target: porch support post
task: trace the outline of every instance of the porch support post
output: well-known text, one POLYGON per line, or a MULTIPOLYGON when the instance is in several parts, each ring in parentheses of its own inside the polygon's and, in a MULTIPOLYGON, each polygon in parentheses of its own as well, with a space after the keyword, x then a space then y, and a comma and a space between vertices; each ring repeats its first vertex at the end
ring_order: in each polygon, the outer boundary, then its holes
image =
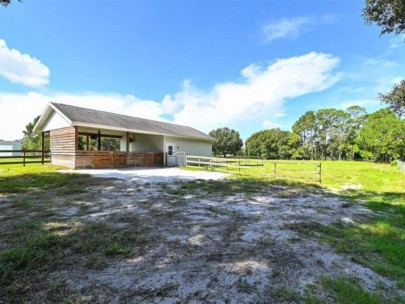
POLYGON ((41 132, 41 145, 42 149, 41 156, 42 166, 44 163, 44 149, 45 145, 44 138, 45 134, 44 133, 46 132, 41 132))
POLYGON ((126 134, 126 152, 129 152, 129 138, 130 134, 128 131, 126 134))
POLYGON ((77 126, 73 127, 75 128, 75 136, 74 149, 75 151, 79 149, 78 146, 78 141, 79 143, 78 139, 79 135, 78 132, 78 128, 77 126))
POLYGON ((163 166, 165 167, 167 162, 166 149, 166 140, 164 134, 163 137, 163 166))
POLYGON ((98 141, 98 145, 97 150, 100 151, 101 149, 101 133, 102 132, 98 131, 98 136, 97 137, 98 141))
POLYGON ((86 149, 88 152, 89 148, 89 135, 87 135, 86 138, 86 149))

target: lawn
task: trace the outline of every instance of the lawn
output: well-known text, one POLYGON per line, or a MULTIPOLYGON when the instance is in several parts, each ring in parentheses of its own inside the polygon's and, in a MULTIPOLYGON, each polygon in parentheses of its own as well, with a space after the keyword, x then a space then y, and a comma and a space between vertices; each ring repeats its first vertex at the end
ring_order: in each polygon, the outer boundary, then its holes
MULTIPOLYGON (((3 156, 0 159, 0 164, 5 163, 17 163, 15 164, 20 163, 22 164, 24 160, 24 158, 20 157, 4 157, 5 156, 0 154, 0 156, 3 156)), ((25 159, 26 164, 33 163, 35 162, 38 163, 42 161, 42 158, 40 157, 27 155, 25 159)), ((44 162, 47 163, 51 162, 50 161, 50 158, 45 156, 44 158, 44 162)))
MULTIPOLYGON (((274 302, 293 303, 405 303, 404 298, 398 295, 398 290, 405 289, 405 176, 396 168, 388 165, 356 162, 322 162, 323 184, 305 183, 288 180, 275 180, 267 174, 260 175, 261 168, 243 169, 253 171, 251 175, 233 174, 228 181, 196 181, 176 183, 141 184, 92 178, 86 175, 57 173, 59 168, 51 165, 0 165, 0 223, 2 228, 0 242, 0 298, 9 303, 33 302, 38 303, 124 302, 133 299, 140 301, 174 299, 176 294, 188 293, 183 299, 208 301, 229 298, 247 302, 257 300, 256 295, 274 302), (363 278, 357 268, 353 268, 354 277, 335 273, 358 264, 371 269, 396 284, 390 287, 381 282, 369 290, 363 283, 371 278, 363 278), (119 278, 123 285, 115 286, 115 273, 137 273, 131 280, 141 280, 139 284, 126 285, 130 277, 119 278), (308 271, 315 282, 298 288, 293 281, 308 271), (250 268, 248 260, 266 262, 257 269, 269 269, 270 276, 265 280, 255 267, 250 268), (170 276, 176 273, 189 279, 168 280, 158 286, 148 282, 162 282, 154 273, 160 277, 170 276), (374 213, 363 216, 361 201, 374 213), (193 290, 190 282, 203 286, 203 290, 193 290), (352 214, 350 223, 339 220, 352 214), (187 245, 180 239, 187 237, 193 243, 187 245), (328 264, 329 255, 337 259, 332 264, 328 264), (203 292, 207 288, 214 290, 211 296, 203 292), (261 283, 267 280, 272 283, 268 286, 261 283), (75 288, 73 282, 78 282, 81 287, 75 288), (259 240, 252 237, 260 232, 259 240), (319 258, 315 259, 310 253, 316 253, 319 258), (333 253, 327 247, 332 245, 333 253)), ((265 167, 271 168, 271 162, 265 162, 265 167)))
POLYGON ((276 163, 276 177, 282 174, 285 175, 287 180, 294 180, 314 184, 318 184, 317 169, 318 165, 321 164, 322 176, 322 186, 332 190, 357 189, 364 191, 391 192, 405 193, 405 177, 398 167, 383 163, 376 163, 356 161, 308 161, 256 160, 246 161, 242 159, 240 163, 242 167, 239 171, 237 167, 212 167, 212 168, 192 166, 186 168, 190 170, 199 170, 204 169, 217 171, 235 173, 234 178, 242 178, 246 177, 262 180, 274 181, 274 163, 276 163), (244 164, 255 165, 250 167, 244 164))

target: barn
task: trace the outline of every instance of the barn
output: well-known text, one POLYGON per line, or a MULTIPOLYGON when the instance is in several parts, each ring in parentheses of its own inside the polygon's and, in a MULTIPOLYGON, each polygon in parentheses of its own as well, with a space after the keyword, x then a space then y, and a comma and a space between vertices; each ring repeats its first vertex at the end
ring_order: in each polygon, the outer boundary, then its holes
POLYGON ((34 128, 34 132, 41 133, 43 143, 45 137, 50 136, 51 164, 67 166, 73 168, 96 168, 142 166, 175 166, 184 164, 185 155, 212 156, 213 138, 202 132, 190 127, 164 122, 129 116, 52 102, 48 104, 34 128))
POLYGON ((20 142, 16 141, 8 141, 0 140, 0 151, 3 151, 0 156, 20 156, 21 154, 21 152, 15 150, 20 150, 22 149, 22 145, 20 142))

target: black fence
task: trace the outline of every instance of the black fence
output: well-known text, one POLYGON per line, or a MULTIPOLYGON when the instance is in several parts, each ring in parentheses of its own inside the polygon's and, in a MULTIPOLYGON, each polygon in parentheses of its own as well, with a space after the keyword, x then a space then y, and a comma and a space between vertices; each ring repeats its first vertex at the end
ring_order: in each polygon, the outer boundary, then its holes
POLYGON ((0 165, 22 164, 24 166, 27 164, 36 164, 40 163, 41 164, 50 163, 51 159, 50 152, 49 150, 0 150, 0 165))

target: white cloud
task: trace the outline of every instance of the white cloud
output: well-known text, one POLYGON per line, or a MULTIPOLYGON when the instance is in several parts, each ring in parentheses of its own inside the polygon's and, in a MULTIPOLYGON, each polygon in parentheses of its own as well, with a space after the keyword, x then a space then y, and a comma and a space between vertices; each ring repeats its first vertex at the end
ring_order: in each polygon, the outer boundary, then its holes
POLYGON ((326 14, 320 17, 318 22, 319 24, 328 25, 333 25, 337 24, 339 19, 337 15, 333 14, 326 14))
POLYGON ((264 36, 264 42, 270 43, 277 39, 286 38, 295 38, 303 31, 308 29, 313 23, 311 19, 307 17, 296 17, 291 19, 284 18, 280 20, 269 22, 262 27, 262 32, 264 36))
POLYGON ((377 106, 382 103, 376 99, 352 99, 354 100, 343 101, 345 102, 340 102, 338 108, 344 110, 345 110, 351 106, 371 107, 377 106))
POLYGON ((22 54, 19 50, 9 48, 4 40, 0 39, 0 75, 12 82, 22 84, 31 87, 35 87, 45 85, 49 83, 50 70, 39 60, 26 54, 22 54))
POLYGON ((267 129, 279 128, 280 126, 281 125, 277 123, 269 120, 264 120, 262 124, 263 127, 267 129))
POLYGON ((332 55, 312 52, 306 55, 277 60, 270 64, 263 66, 252 64, 241 71, 243 80, 218 84, 208 91, 201 91, 189 81, 185 81, 182 90, 174 94, 166 95, 161 102, 150 100, 141 100, 133 95, 90 93, 79 95, 60 93, 47 95, 32 92, 25 94, 0 93, 0 113, 5 113, 0 121, 0 139, 14 139, 22 137, 22 131, 33 118, 41 113, 49 101, 69 104, 151 119, 162 120, 162 116, 166 114, 172 115, 174 122, 191 126, 206 132, 218 127, 227 126, 237 128, 243 125, 259 125, 265 120, 271 121, 282 115, 285 100, 311 93, 321 91, 330 87, 338 80, 338 76, 333 72, 340 60, 332 55))
POLYGON ((394 49, 395 48, 399 48, 405 46, 405 35, 400 35, 395 37, 390 40, 390 48, 394 49))
POLYGON ((279 118, 287 116, 286 112, 282 110, 281 111, 275 114, 274 117, 279 118))
POLYGON ((132 95, 88 93, 82 95, 64 94, 63 93, 48 95, 32 92, 25 94, 0 93, 0 113, 5 113, 0 121, 0 139, 12 140, 22 138, 22 132, 27 124, 33 120, 38 115, 40 115, 50 101, 78 106, 85 107, 112 112, 127 115, 158 120, 164 120, 160 117, 163 113, 162 108, 160 103, 149 100, 140 100, 132 95))
POLYGON ((166 104, 170 104, 171 109, 177 109, 173 113, 174 121, 181 124, 190 125, 206 131, 219 127, 236 125, 242 123, 255 123, 259 120, 270 119, 279 115, 282 111, 283 102, 287 99, 294 98, 308 93, 321 91, 331 86, 338 80, 338 76, 333 73, 333 69, 337 66, 339 59, 330 55, 313 52, 302 56, 278 60, 265 67, 253 64, 242 70, 241 73, 244 78, 241 82, 230 82, 216 85, 210 92, 201 92, 188 83, 181 92, 164 97, 166 104))

